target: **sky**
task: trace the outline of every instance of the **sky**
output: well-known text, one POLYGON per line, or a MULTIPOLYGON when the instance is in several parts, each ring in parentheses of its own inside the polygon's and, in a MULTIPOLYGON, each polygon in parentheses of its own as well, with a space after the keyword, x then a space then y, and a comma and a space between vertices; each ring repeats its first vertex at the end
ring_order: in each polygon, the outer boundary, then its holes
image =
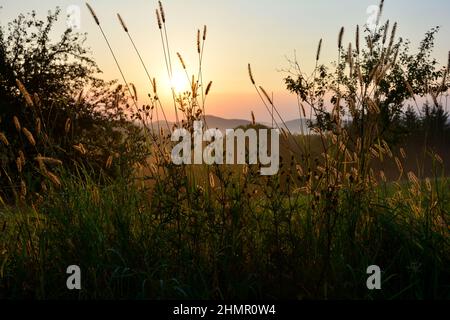
MULTIPOLYGON (((249 119, 252 110, 258 121, 268 121, 270 117, 259 99, 248 77, 247 64, 251 63, 255 79, 270 93, 284 118, 289 120, 298 117, 297 98, 287 92, 283 79, 287 74, 282 71, 289 67, 288 58, 296 56, 302 69, 307 72, 312 71, 319 39, 323 38, 321 61, 325 63, 337 60, 337 39, 340 28, 345 27, 344 44, 353 41, 356 25, 364 26, 370 19, 369 7, 379 5, 378 0, 181 0, 164 0, 163 4, 165 9, 170 46, 175 73, 181 74, 182 70, 175 53, 180 52, 187 66, 189 74, 197 74, 198 62, 196 45, 197 29, 203 29, 203 25, 209 26, 203 64, 203 77, 205 82, 213 81, 213 86, 207 101, 207 113, 227 118, 249 119)), ((155 14, 158 3, 154 0, 89 0, 94 9, 124 71, 127 81, 135 83, 142 103, 146 103, 144 97, 152 90, 149 81, 126 35, 119 24, 116 14, 121 13, 151 75, 157 79, 158 87, 171 88, 165 65, 164 56, 155 14)), ((450 45, 450 0, 386 0, 382 19, 399 22, 398 35, 411 40, 414 49, 427 31, 438 24, 442 28, 437 37, 434 55, 442 64, 446 64, 450 45)), ((72 5, 80 8, 80 31, 88 34, 87 46, 91 48, 92 54, 103 73, 99 76, 108 80, 120 78, 120 74, 97 26, 85 6, 85 1, 77 0, 0 0, 0 24, 4 26, 19 14, 35 10, 42 19, 49 10, 59 6, 64 14, 72 5)), ((55 38, 67 25, 63 16, 54 32, 55 38)), ((164 96, 168 118, 174 118, 168 95, 164 96)))

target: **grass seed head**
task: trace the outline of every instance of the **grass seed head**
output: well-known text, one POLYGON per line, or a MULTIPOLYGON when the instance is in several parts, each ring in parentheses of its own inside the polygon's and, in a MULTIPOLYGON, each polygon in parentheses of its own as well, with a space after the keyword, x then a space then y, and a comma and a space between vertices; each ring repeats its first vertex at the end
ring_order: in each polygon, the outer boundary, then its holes
POLYGON ((450 73, 450 50, 448 54, 448 59, 447 72, 450 73))
POLYGON ((39 156, 34 159, 39 163, 43 163, 51 165, 55 165, 59 166, 63 165, 63 162, 60 160, 53 158, 49 157, 45 157, 39 156))
POLYGON ((212 85, 212 81, 210 81, 207 86, 206 89, 205 95, 207 96, 209 93, 211 89, 212 85))
POLYGON ((319 61, 320 57, 321 50, 322 44, 322 39, 320 39, 317 50, 316 57, 316 61, 319 61))
POLYGON ((79 105, 83 102, 83 93, 84 93, 83 89, 81 90, 80 91, 80 92, 78 96, 76 104, 79 105))
POLYGON ((388 50, 389 52, 392 48, 394 44, 397 28, 397 22, 395 22, 392 29, 390 41, 388 48, 388 50))
POLYGON ((395 161, 398 169, 400 173, 404 172, 404 169, 402 164, 398 157, 395 157, 395 161))
POLYGON ((130 84, 133 91, 133 95, 134 95, 133 97, 137 102, 138 98, 137 91, 135 85, 132 83, 130 84))
POLYGON ((177 55, 184 70, 186 70, 186 66, 184 61, 180 53, 178 52, 177 51, 177 55))
POLYGON ((21 190, 20 192, 22 197, 25 197, 27 194, 27 188, 26 183, 22 180, 21 179, 20 190, 21 190))
POLYGON ((1 132, 0 133, 0 140, 4 145, 9 146, 9 142, 5 134, 1 132))
POLYGON ((16 161, 16 166, 19 173, 23 172, 22 171, 22 162, 19 156, 18 158, 17 156, 16 161))
POLYGON ((384 0, 381 0, 379 7, 379 9, 377 17, 376 25, 378 26, 383 12, 384 4, 384 0))
POLYGON ((157 79, 153 78, 152 83, 153 90, 155 97, 157 94, 157 85, 156 80, 157 79))
POLYGON ((195 81, 194 74, 192 77, 191 83, 191 87, 192 97, 194 97, 194 98, 198 96, 197 92, 198 90, 198 82, 195 81))
POLYGON ((370 111, 376 114, 380 114, 381 113, 380 109, 378 105, 373 99, 369 98, 368 99, 368 106, 370 111))
POLYGON ((252 71, 251 66, 252 65, 248 64, 248 71, 250 79, 253 85, 255 85, 256 84, 254 79, 252 71))
POLYGON ((383 146, 384 149, 388 156, 391 158, 393 157, 393 154, 387 142, 383 140, 382 142, 383 146))
POLYGON ((359 63, 357 63, 357 71, 358 79, 361 85, 364 81, 364 79, 363 79, 361 67, 359 63))
POLYGON ((386 43, 387 37, 388 32, 389 28, 390 21, 388 19, 385 25, 382 43, 384 45, 386 43))
POLYGON ((201 46, 200 41, 201 33, 199 28, 197 31, 197 51, 199 55, 201 52, 201 46))
POLYGON ((406 153, 404 149, 405 148, 400 148, 400 153, 403 159, 406 159, 407 157, 406 153))
POLYGON ((405 79, 404 81, 407 89, 413 99, 415 99, 415 95, 413 87, 411 85, 408 80, 405 79))
POLYGON ((427 177, 425 180, 426 187, 429 192, 432 192, 432 186, 430 178, 427 177))
POLYGON ((338 48, 341 49, 342 47, 342 42, 344 34, 345 29, 343 28, 345 27, 342 27, 339 34, 338 41, 338 48))
POLYGON ((56 175, 49 171, 48 170, 46 174, 49 179, 55 186, 59 188, 60 186, 61 188, 61 182, 60 180, 56 175))
POLYGON ((20 80, 16 79, 16 82, 17 86, 22 94, 24 96, 25 100, 27 106, 30 107, 34 106, 34 104, 33 100, 31 96, 28 92, 23 84, 20 80))
POLYGON ((95 21, 97 25, 101 25, 100 24, 99 20, 95 12, 91 6, 90 7, 89 3, 86 3, 86 5, 95 21))
POLYGON ((385 175, 384 171, 380 171, 380 177, 385 184, 387 181, 386 175, 385 175))
POLYGON ((24 154, 22 150, 19 150, 19 157, 23 165, 27 164, 26 163, 26 159, 24 154))
POLYGON ((399 52, 399 48, 397 47, 394 52, 394 55, 391 62, 392 62, 392 66, 396 64, 399 52))
POLYGON ((367 44, 369 48, 370 54, 374 53, 373 52, 373 42, 371 37, 370 35, 366 37, 367 44))
POLYGON ((82 143, 77 144, 79 145, 73 145, 73 148, 79 152, 83 155, 85 155, 87 153, 85 148, 84 147, 82 143))
POLYGON ((122 27, 126 33, 128 33, 128 29, 125 23, 120 14, 117 14, 117 16, 119 20, 122 27))
POLYGON ((114 156, 110 155, 107 160, 105 166, 107 169, 110 169, 112 165, 113 159, 113 157, 114 156))
POLYGON ((444 164, 442 163, 444 163, 442 158, 439 154, 435 153, 434 156, 435 160, 442 165, 444 164))
POLYGON ((42 158, 41 154, 37 154, 39 155, 34 159, 38 162, 39 167, 39 171, 40 170, 42 174, 46 175, 47 173, 47 169, 44 162, 43 162, 41 158, 42 158))
POLYGON ((40 118, 36 118, 35 125, 36 133, 38 136, 41 132, 41 120, 40 118))
POLYGON ((161 17, 158 9, 156 9, 156 13, 157 19, 158 27, 161 31, 162 27, 161 17))
POLYGON ((360 36, 359 25, 357 25, 356 30, 356 46, 357 54, 361 53, 360 52, 360 36))
POLYGON ((268 94, 262 86, 259 87, 260 89, 263 93, 266 98, 271 105, 273 105, 273 101, 272 100, 268 94))
POLYGON ((353 54, 352 45, 350 41, 348 48, 347 57, 347 58, 350 68, 350 76, 351 76, 353 68, 353 54))
POLYGON ((159 7, 161 15, 162 22, 164 23, 166 22, 166 18, 164 9, 161 1, 159 1, 159 7))
POLYGON ((203 41, 206 41, 207 33, 207 25, 204 25, 203 34, 203 41))
POLYGON ((416 175, 412 172, 408 172, 407 176, 408 176, 409 181, 412 183, 418 188, 420 187, 420 184, 418 179, 416 175))
POLYGON ((209 181, 211 188, 213 188, 214 190, 215 186, 215 181, 214 176, 211 172, 209 175, 209 181))
POLYGON ((370 148, 370 152, 373 156, 375 158, 380 159, 380 155, 379 155, 378 151, 373 148, 370 148))
POLYGON ((34 93, 33 96, 34 103, 37 107, 41 107, 42 104, 38 94, 36 93, 34 93))
POLYGON ((69 118, 67 118, 65 125, 65 133, 68 134, 70 130, 71 126, 71 119, 69 118))
POLYGON ((32 134, 28 129, 24 127, 23 129, 22 127, 22 131, 25 136, 31 145, 34 146, 36 145, 36 142, 32 134))

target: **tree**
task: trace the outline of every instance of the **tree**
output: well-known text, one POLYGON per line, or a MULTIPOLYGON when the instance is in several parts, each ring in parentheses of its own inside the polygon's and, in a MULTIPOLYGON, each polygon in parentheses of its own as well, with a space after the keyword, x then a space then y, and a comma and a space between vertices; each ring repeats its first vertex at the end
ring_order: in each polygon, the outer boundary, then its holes
POLYGON ((403 130, 407 136, 411 135, 413 132, 419 130, 421 125, 421 120, 411 105, 409 105, 404 113, 404 114, 402 118, 402 124, 403 130))
POLYGON ((422 129, 425 134, 426 142, 428 144, 439 144, 443 145, 445 143, 445 139, 449 129, 448 118, 449 117, 448 113, 444 111, 443 107, 439 104, 431 105, 429 103, 425 103, 423 107, 422 129))
POLYGON ((330 131, 337 126, 336 120, 346 116, 351 117, 351 131, 356 135, 362 135, 365 124, 370 123, 374 125, 379 137, 391 143, 397 143, 403 134, 399 122, 405 111, 405 105, 412 99, 417 104, 416 97, 431 96, 436 102, 438 96, 450 88, 448 73, 448 68, 439 68, 438 63, 432 56, 435 38, 440 27, 433 28, 427 33, 420 45, 417 53, 411 53, 410 42, 400 37, 396 40, 397 25, 390 29, 388 20, 385 25, 380 27, 374 32, 366 28, 364 46, 360 45, 358 27, 356 45, 350 44, 346 50, 340 42, 339 47, 339 61, 334 64, 336 69, 332 70, 324 65, 317 65, 312 75, 308 76, 301 72, 296 61, 292 63, 294 70, 285 80, 287 89, 298 96, 302 104, 309 105, 314 111, 317 121, 314 125, 324 130, 330 131), (325 96, 332 93, 329 104, 325 96), (332 113, 329 108, 333 107, 332 113))
POLYGON ((74 170, 81 165, 101 176, 129 175, 135 162, 144 159, 144 145, 140 128, 134 125, 130 120, 130 113, 126 111, 128 98, 123 88, 114 81, 108 82, 97 78, 97 74, 101 72, 85 46, 86 36, 67 29, 56 42, 52 42, 50 34, 60 14, 58 7, 53 13, 49 11, 46 21, 39 20, 34 12, 27 15, 20 15, 6 26, 7 31, 0 27, 0 193, 5 198, 13 199, 24 198, 32 192, 38 191, 47 183, 58 185, 58 167, 54 165, 62 161, 66 170, 74 170))

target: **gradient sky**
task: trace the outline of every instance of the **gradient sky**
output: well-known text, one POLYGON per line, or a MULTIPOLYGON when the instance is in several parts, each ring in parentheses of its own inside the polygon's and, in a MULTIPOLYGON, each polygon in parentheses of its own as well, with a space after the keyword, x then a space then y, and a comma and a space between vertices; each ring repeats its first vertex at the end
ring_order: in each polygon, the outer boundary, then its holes
MULTIPOLYGON (((311 70, 315 57, 318 40, 323 37, 321 61, 328 62, 336 59, 337 36, 341 25, 346 29, 344 42, 353 41, 356 24, 364 25, 368 20, 367 8, 371 5, 378 5, 378 0, 198 0, 164 0, 174 65, 180 69, 175 53, 179 51, 183 56, 190 73, 197 73, 196 30, 208 24, 208 34, 204 62, 204 80, 214 82, 207 106, 208 113, 229 118, 250 118, 250 112, 254 111, 258 121, 268 121, 269 117, 248 79, 247 62, 251 62, 256 80, 273 94, 275 102, 287 120, 298 116, 295 97, 287 93, 283 81, 284 73, 279 70, 288 68, 286 57, 292 57, 295 51, 303 71, 311 70)), ((160 87, 169 86, 155 13, 157 0, 90 0, 89 3, 93 6, 126 74, 127 80, 136 84, 141 97, 151 90, 143 69, 116 17, 116 13, 121 13, 152 75, 156 77, 160 87)), ((437 25, 442 27, 436 42, 435 57, 445 65, 450 47, 450 0, 413 1, 409 0, 386 0, 383 20, 388 19, 399 22, 398 35, 410 39, 415 49, 426 31, 437 25)), ((78 5, 81 9, 81 32, 88 32, 88 44, 106 79, 119 79, 119 73, 98 29, 82 0, 0 0, 0 21, 3 26, 19 14, 35 9, 40 17, 44 17, 47 11, 58 6, 65 12, 70 5, 78 5)), ((65 19, 60 20, 57 32, 65 28, 65 19)), ((171 119, 173 115, 168 100, 165 104, 171 119)))

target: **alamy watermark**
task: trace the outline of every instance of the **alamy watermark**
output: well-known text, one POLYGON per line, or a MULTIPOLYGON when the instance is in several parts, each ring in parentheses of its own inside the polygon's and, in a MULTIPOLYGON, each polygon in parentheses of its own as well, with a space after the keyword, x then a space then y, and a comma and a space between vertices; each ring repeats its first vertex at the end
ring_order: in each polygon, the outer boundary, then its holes
POLYGON ((229 129, 225 130, 225 135, 218 129, 210 129, 204 130, 203 121, 195 121, 192 135, 187 129, 176 129, 172 134, 172 142, 179 142, 172 150, 171 157, 174 164, 178 165, 187 164, 205 164, 209 165, 216 164, 220 165, 224 164, 231 165, 236 164, 241 165, 248 164, 252 165, 261 164, 261 175, 267 176, 277 174, 279 170, 279 138, 280 134, 278 129, 258 129, 248 128, 247 130, 239 129, 229 129), (204 148, 205 143, 207 143, 206 147, 204 148), (224 154, 224 146, 225 148, 225 157, 224 154))
POLYGON ((77 265, 72 265, 68 267, 67 268, 66 273, 70 275, 67 279, 66 283, 67 289, 72 290, 81 290, 81 268, 77 265))
POLYGON ((78 30, 81 29, 81 10, 80 6, 76 5, 71 5, 66 8, 66 23, 67 27, 74 30, 78 30))
MULTIPOLYGON (((81 268, 77 265, 71 265, 67 267, 66 272, 69 276, 67 278, 66 282, 66 286, 68 290, 81 290, 82 286, 81 285, 81 268)), ((368 276, 366 283, 367 289, 372 291, 373 290, 381 290, 381 272, 382 272, 380 267, 376 265, 370 265, 366 271, 368 276)))
POLYGON ((372 265, 367 268, 367 274, 370 275, 366 281, 366 285, 369 290, 381 290, 381 268, 376 265, 372 265))

